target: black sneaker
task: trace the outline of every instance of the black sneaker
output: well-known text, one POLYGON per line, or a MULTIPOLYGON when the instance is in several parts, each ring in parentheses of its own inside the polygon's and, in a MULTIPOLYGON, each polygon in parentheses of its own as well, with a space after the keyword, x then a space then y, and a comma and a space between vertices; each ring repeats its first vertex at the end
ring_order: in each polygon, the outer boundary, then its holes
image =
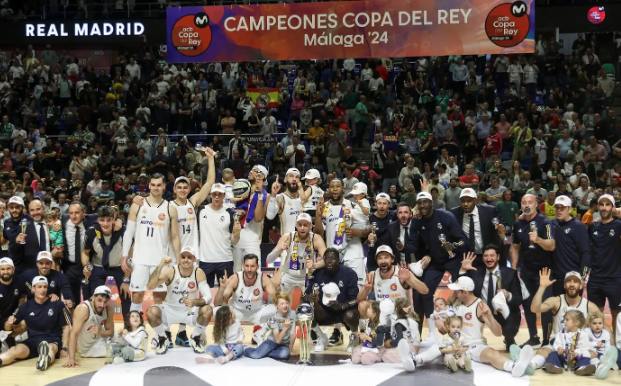
POLYGON ((165 331, 166 336, 167 338, 168 344, 168 348, 171 349, 174 347, 172 337, 172 335, 170 331, 165 331))
POLYGON ((190 342, 187 336, 187 334, 185 330, 181 331, 182 332, 177 333, 175 340, 175 345, 181 347, 190 347, 190 342))
POLYGON ((169 338, 165 337, 160 336, 158 340, 158 342, 157 346, 155 350, 156 354, 160 355, 165 354, 168 350, 171 343, 168 339, 169 338))
POLYGON ((338 346, 343 344, 343 336, 340 330, 336 328, 335 328, 329 338, 328 343, 329 346, 338 346))
POLYGON ((318 338, 316 332, 313 330, 311 330, 310 335, 311 339, 314 345, 316 343, 318 338))
POLYGON ((50 352, 49 345, 47 341, 41 341, 38 346, 38 358, 36 364, 36 369, 43 371, 47 370, 50 364, 50 360, 49 353, 50 352))
POLYGON ((522 348, 527 345, 531 346, 534 348, 541 345, 541 342, 539 337, 537 336, 533 336, 535 337, 532 337, 526 342, 519 346, 522 348))

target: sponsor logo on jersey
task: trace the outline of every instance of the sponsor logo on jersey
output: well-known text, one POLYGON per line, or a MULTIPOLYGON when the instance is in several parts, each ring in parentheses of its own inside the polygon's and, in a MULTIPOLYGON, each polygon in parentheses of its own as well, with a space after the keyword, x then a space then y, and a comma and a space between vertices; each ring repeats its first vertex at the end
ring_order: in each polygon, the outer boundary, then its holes
POLYGON ((613 237, 615 236, 615 232, 614 229, 610 229, 609 234, 612 238, 613 237))
POLYGON ((396 291, 397 289, 398 288, 396 283, 392 283, 394 284, 391 284, 390 288, 392 291, 396 291))
POLYGON ((192 208, 187 208, 187 213, 189 214, 193 214, 194 213, 192 208))
POLYGON ((190 289, 194 289, 196 285, 195 282, 191 281, 193 282, 189 282, 188 284, 188 288, 190 289))
POLYGON ((467 312, 464 317, 467 320, 471 320, 472 318, 472 314, 471 312, 467 312))
POLYGON ((256 296, 259 296, 260 292, 261 291, 257 288, 255 288, 253 293, 255 297, 256 296))
POLYGON ((55 281, 51 281, 49 285, 50 288, 52 288, 56 286, 56 285, 55 281))

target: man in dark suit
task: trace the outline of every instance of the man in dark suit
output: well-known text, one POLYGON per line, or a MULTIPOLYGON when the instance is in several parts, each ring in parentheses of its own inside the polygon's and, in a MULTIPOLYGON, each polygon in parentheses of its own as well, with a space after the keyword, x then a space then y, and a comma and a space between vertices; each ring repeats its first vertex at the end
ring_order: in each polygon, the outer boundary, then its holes
MULTIPOLYGON (((460 194, 460 206, 455 208, 451 209, 461 227, 468 239, 469 245, 469 250, 474 251, 477 257, 473 265, 477 268, 484 268, 482 256, 484 246, 490 244, 494 244, 501 247, 504 245, 505 229, 503 225, 499 223, 496 208, 488 205, 481 204, 477 205, 477 193, 471 188, 464 188, 460 194)), ((503 247, 500 252, 501 257, 500 264, 506 267, 506 254, 503 247)))
POLYGON ((39 240, 33 219, 25 213, 25 205, 23 199, 18 196, 12 196, 8 202, 9 218, 4 221, 4 237, 9 243, 9 248, 8 252, 15 265, 15 274, 18 275, 27 270, 36 268, 36 263, 37 255, 40 250, 39 245, 39 240))
POLYGON ((413 251, 412 244, 407 241, 410 239, 410 226, 413 215, 411 209, 407 203, 403 202, 398 204, 396 216, 397 220, 392 222, 380 233, 378 233, 378 241, 375 245, 389 245, 395 253, 395 258, 397 262, 404 261, 408 264, 412 262, 412 257, 413 251))
MULTIPOLYGON (((369 247, 368 256, 375 256, 376 249, 381 245, 378 241, 379 239, 386 231, 393 218, 393 215, 390 211, 391 198, 388 194, 383 192, 376 195, 375 199, 376 211, 369 216, 369 223, 376 226, 375 232, 370 232, 367 239, 369 247)), ((367 258, 367 273, 378 269, 377 264, 374 258, 367 258)))
POLYGON ((515 337, 519 330, 521 318, 519 306, 523 302, 520 282, 516 270, 500 265, 500 251, 497 245, 489 244, 483 248, 483 257, 484 269, 478 269, 473 266, 473 261, 477 255, 470 253, 463 258, 459 274, 471 277, 475 284, 474 294, 486 302, 494 313, 494 316, 501 326, 507 351, 511 345, 515 343, 515 337))

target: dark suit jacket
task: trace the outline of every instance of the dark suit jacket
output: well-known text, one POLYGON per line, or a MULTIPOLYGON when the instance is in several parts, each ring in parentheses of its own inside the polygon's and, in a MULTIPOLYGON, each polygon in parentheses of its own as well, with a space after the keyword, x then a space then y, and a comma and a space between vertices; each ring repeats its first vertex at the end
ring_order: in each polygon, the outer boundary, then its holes
MULTIPOLYGON (((400 253, 397 248, 397 240, 399 240, 400 232, 400 225, 399 221, 392 221, 388 226, 385 231, 378 235, 378 240, 377 245, 387 245, 391 247, 395 255, 395 263, 398 263, 400 260, 400 253)), ((405 251, 405 259, 408 264, 414 261, 412 256, 414 252, 412 246, 407 237, 404 237, 405 251)), ((408 226, 409 227, 408 232, 412 232, 412 228, 408 226)))
MULTIPOLYGON (((498 217, 496 208, 488 205, 477 205, 478 210, 483 247, 488 244, 493 243, 499 247, 503 246, 499 238, 492 220, 494 217, 498 217)), ((464 210, 460 207, 457 207, 450 210, 455 216, 460 226, 462 226, 463 222, 464 210)), ((474 245, 469 245, 470 249, 474 251, 474 245)))
POLYGON ((36 268, 36 259, 37 255, 40 250, 39 245, 39 235, 37 234, 35 225, 31 217, 27 215, 23 215, 22 217, 16 220, 9 218, 4 221, 4 237, 9 241, 9 255, 14 261, 17 272, 22 272, 26 269, 36 268), (28 222, 26 229, 26 244, 20 244, 16 242, 16 237, 21 231, 20 223, 22 218, 25 218, 28 222))
MULTIPOLYGON (((66 232, 68 222, 70 221, 68 216, 66 214, 61 220, 62 227, 63 231, 63 236, 65 247, 63 253, 63 268, 66 268, 70 264, 68 259, 67 234, 67 230, 66 232)), ((90 227, 95 225, 97 220, 97 214, 86 214, 83 220, 85 235, 83 235, 83 239, 86 240, 86 232, 90 227)), ((81 267, 81 262, 80 257, 76 257, 76 261, 81 267)), ((81 250, 84 250, 84 245, 83 243, 81 250)))

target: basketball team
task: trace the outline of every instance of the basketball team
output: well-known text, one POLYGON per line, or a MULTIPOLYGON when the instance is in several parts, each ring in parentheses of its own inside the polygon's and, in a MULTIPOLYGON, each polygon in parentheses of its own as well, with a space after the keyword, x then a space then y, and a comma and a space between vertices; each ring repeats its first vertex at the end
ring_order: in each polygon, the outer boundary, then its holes
POLYGON ((443 363, 449 371, 472 371, 472 362, 479 362, 520 377, 541 369, 553 375, 571 370, 576 375, 605 378, 620 365, 621 335, 621 258, 621 224, 612 195, 604 194, 597 199, 601 221, 587 228, 571 216, 572 198, 560 195, 554 202, 556 220, 550 221, 538 212, 536 196, 527 194, 521 198, 521 213, 512 229, 504 225, 495 207, 479 203, 475 189, 465 187, 459 195, 460 207, 449 210, 435 208, 427 180, 422 182, 413 207, 382 192, 369 198, 367 185, 358 181, 346 193, 343 179, 324 181, 317 170, 288 169, 282 181, 261 165, 253 166, 246 179, 236 179, 230 169, 221 170, 222 181, 217 183, 213 149, 202 147, 208 166, 208 180, 202 185, 182 175, 174 181, 174 200, 165 200, 165 176, 150 175, 148 195, 134 199, 125 222, 121 221, 117 207, 101 207, 96 216, 87 215, 81 203, 72 203, 63 227, 66 249, 61 263, 47 249, 29 253, 40 226, 32 211, 43 203, 12 197, 8 202, 9 217, 3 231, 10 244, 8 257, 0 259, 1 366, 36 357, 36 368, 44 371, 59 357, 65 367, 79 366, 78 358, 105 357, 109 363, 143 361, 150 346, 156 355, 165 355, 172 346, 191 347, 198 363, 225 363, 242 357, 287 360, 294 352, 299 316, 312 319, 310 337, 316 354, 345 343, 353 363, 366 365, 384 362, 400 363, 408 372, 433 363, 443 363), (281 235, 271 252, 261 255, 265 221, 277 219, 281 235), (124 328, 115 330, 112 293, 105 280, 112 275, 122 302, 124 328), (484 327, 504 340, 504 351, 489 347, 483 334, 484 327), (524 311, 530 338, 520 346, 515 342, 524 311), (152 292, 153 304, 143 313, 144 292, 152 292), (303 295, 299 313, 292 306, 292 293, 303 295), (606 320, 603 311, 607 300, 613 321, 606 320), (243 323, 252 325, 252 336, 244 336, 243 323), (446 280, 450 291, 435 291, 446 280), (145 323, 155 330, 150 343, 145 323), (179 325, 173 340, 171 325, 179 325), (425 318, 429 329, 421 334, 425 318))

